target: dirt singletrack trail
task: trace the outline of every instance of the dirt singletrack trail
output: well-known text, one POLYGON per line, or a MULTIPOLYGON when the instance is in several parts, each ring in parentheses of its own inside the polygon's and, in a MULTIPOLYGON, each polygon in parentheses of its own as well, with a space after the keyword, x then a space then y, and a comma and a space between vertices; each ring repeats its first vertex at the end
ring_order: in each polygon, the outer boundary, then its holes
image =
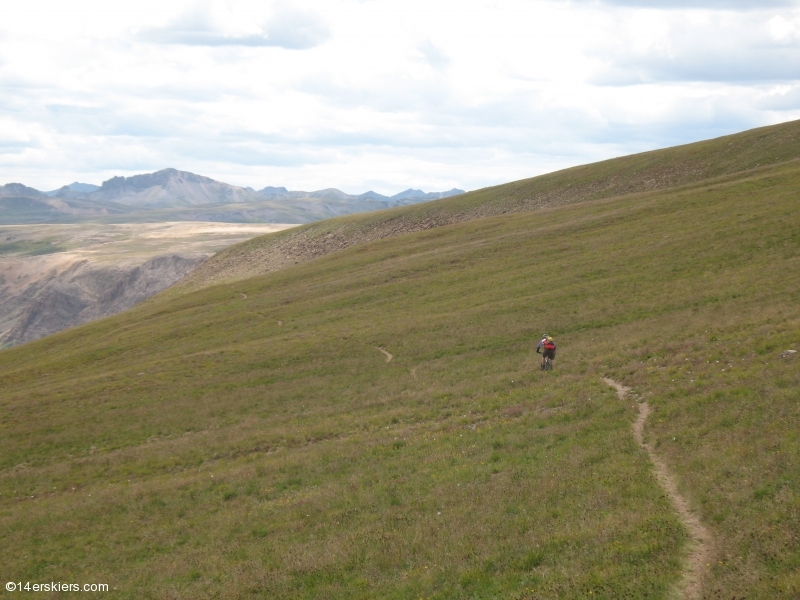
POLYGON ((386 350, 380 347, 376 347, 376 349, 386 356, 386 361, 387 363, 391 361, 394 356, 386 350))
MULTIPOLYGON (((687 557, 682 580, 679 585, 681 597, 687 600, 698 600, 702 598, 702 580, 710 562, 713 549, 711 535, 691 508, 689 503, 680 493, 674 479, 670 474, 665 463, 657 456, 651 444, 644 441, 643 434, 645 422, 652 409, 646 401, 638 401, 639 415, 633 426, 634 439, 647 453, 652 463, 659 484, 669 496, 684 525, 689 532, 692 543, 687 557)), ((604 382, 615 389, 620 398, 624 399, 631 389, 609 378, 603 378, 604 382)))

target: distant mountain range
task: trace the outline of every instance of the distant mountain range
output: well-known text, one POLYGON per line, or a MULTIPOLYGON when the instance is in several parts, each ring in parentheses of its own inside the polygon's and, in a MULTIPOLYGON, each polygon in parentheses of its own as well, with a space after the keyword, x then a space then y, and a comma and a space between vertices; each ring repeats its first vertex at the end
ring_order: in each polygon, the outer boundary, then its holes
POLYGON ((393 196, 386 196, 372 191, 353 195, 331 188, 309 192, 269 186, 257 191, 252 188, 234 186, 199 175, 174 169, 165 169, 157 172, 126 177, 112 177, 100 186, 76 182, 45 193, 15 182, 0 187, 0 224, 76 222, 87 219, 114 222, 148 222, 172 220, 190 220, 232 222, 270 222, 303 223, 345 214, 371 211, 457 195, 465 192, 458 189, 429 193, 410 188, 393 196))
MULTIPOLYGON (((292 199, 315 198, 334 200, 375 200, 400 204, 408 204, 427 200, 443 198, 465 193, 464 190, 454 188, 444 192, 431 192, 427 193, 417 189, 408 189, 392 196, 386 196, 370 190, 362 194, 356 195, 351 195, 334 188, 330 188, 311 192, 299 191, 290 191, 283 187, 273 187, 269 186, 255 192, 266 198, 281 199, 292 199), (404 202, 409 200, 414 202, 404 202)), ((250 188, 244 188, 254 191, 250 188)))
POLYGON ((66 195, 73 193, 89 193, 100 189, 100 186, 84 183, 75 182, 73 183, 62 187, 62 188, 44 193, 49 196, 66 195))

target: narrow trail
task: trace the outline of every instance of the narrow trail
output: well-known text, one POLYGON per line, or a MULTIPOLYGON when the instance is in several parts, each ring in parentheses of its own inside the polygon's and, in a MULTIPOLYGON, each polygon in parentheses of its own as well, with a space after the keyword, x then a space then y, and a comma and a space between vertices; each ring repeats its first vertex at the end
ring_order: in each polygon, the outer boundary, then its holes
POLYGON ((386 361, 387 363, 391 361, 394 356, 386 350, 380 347, 376 347, 377 351, 378 350, 386 356, 386 361))
MULTIPOLYGON (((657 455, 652 445, 644 441, 643 434, 645 422, 651 411, 649 404, 640 400, 638 417, 633 426, 634 439, 647 453, 653 465, 658 482, 670 498, 684 525, 688 531, 692 541, 680 587, 681 597, 687 600, 699 600, 702 596, 702 581, 712 554, 712 536, 691 508, 689 503, 679 492, 676 482, 669 472, 667 466, 657 455)), ((631 389, 609 378, 603 378, 604 382, 615 389, 619 397, 623 400, 631 389)))

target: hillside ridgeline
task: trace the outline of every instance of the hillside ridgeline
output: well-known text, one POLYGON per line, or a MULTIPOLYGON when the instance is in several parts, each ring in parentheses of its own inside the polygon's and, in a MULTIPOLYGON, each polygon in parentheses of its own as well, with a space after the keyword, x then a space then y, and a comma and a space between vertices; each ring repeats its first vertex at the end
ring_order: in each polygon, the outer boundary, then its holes
POLYGON ((213 257, 178 285, 186 289, 195 289, 208 285, 256 276, 338 251, 357 244, 490 216, 571 205, 575 203, 636 193, 661 190, 706 180, 745 173, 762 167, 800 158, 800 120, 682 146, 643 153, 572 168, 549 174, 413 206, 387 210, 371 214, 331 219, 259 238, 230 248, 213 257))

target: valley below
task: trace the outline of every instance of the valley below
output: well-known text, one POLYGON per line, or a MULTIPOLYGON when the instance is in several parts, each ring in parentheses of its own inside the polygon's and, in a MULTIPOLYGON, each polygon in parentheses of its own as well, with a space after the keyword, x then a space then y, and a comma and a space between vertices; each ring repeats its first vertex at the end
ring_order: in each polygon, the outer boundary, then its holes
POLYGON ((27 342, 131 307, 183 278, 212 254, 253 237, 333 217, 399 207, 464 194, 460 189, 432 193, 410 188, 389 197, 372 191, 354 195, 330 188, 309 192, 269 186, 258 191, 221 182, 193 173, 167 168, 154 173, 112 177, 100 186, 77 182, 46 193, 20 183, 8 183, 0 187, 0 348, 27 342))
POLYGON ((12 346, 39 338, 73 326, 122 311, 165 289, 186 275, 217 251, 255 236, 282 230, 292 226, 281 224, 246 224, 191 222, 100 224, 96 223, 11 225, 0 227, 0 346, 12 346))

